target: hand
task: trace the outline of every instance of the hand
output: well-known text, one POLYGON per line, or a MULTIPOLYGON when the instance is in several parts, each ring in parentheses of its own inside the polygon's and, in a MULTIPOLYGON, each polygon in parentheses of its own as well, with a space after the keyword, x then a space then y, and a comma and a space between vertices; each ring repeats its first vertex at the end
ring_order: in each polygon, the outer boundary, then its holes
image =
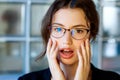
POLYGON ((46 52, 49 65, 50 70, 52 75, 52 79, 55 80, 65 80, 64 74, 63 73, 61 69, 60 68, 57 58, 58 51, 58 47, 56 41, 52 41, 50 38, 47 45, 47 51, 46 52))
POLYGON ((85 40, 85 41, 81 43, 80 47, 80 51, 78 48, 77 52, 79 61, 78 63, 78 67, 76 71, 76 74, 74 80, 88 80, 88 78, 90 71, 90 67, 91 55, 90 44, 88 39, 85 40))

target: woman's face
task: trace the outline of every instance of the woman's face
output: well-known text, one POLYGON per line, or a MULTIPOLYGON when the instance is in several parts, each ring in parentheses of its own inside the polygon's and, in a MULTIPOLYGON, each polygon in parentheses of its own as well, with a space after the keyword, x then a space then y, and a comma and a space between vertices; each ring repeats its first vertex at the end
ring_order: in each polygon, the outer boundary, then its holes
MULTIPOLYGON (((62 33, 60 32, 59 34, 55 34, 54 32, 54 36, 52 32, 51 33, 51 37, 52 41, 56 41, 57 42, 57 46, 59 47, 58 55, 58 59, 64 64, 69 64, 67 65, 73 64, 78 62, 77 49, 80 49, 80 45, 83 41, 84 42, 85 39, 89 38, 89 31, 88 33, 84 38, 80 39, 79 38, 78 34, 81 34, 81 32, 79 32, 79 29, 88 29, 90 28, 87 26, 87 22, 86 21, 84 12, 81 9, 77 8, 72 9, 68 8, 65 8, 58 10, 53 17, 52 22, 52 27, 56 27, 52 30, 59 31, 61 31, 61 27, 63 30, 63 28, 65 29, 69 29, 71 30, 66 30, 64 34, 65 35, 63 35, 58 38, 57 36, 61 35, 62 33), (78 33, 76 36, 73 34, 78 33), (77 30, 78 28, 78 31, 75 30, 77 30), (71 36, 74 35, 73 37, 71 36)), ((63 31, 64 33, 64 30, 63 31)))

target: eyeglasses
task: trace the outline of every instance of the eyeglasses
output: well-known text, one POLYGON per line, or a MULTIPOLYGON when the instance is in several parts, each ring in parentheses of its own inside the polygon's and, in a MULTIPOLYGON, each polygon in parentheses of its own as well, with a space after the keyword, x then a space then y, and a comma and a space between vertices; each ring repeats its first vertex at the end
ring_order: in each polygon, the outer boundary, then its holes
POLYGON ((71 35, 74 39, 79 40, 85 38, 90 30, 88 29, 83 28, 79 27, 74 27, 70 29, 66 29, 61 27, 56 26, 52 26, 51 29, 51 35, 56 38, 60 38, 63 37, 66 32, 66 31, 70 31, 71 35))

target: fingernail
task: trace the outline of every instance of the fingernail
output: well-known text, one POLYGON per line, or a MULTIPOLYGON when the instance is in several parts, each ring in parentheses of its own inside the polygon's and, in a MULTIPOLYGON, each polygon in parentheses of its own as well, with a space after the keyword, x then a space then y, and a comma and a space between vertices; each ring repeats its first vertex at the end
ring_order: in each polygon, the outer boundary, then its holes
POLYGON ((49 37, 49 42, 52 43, 52 39, 50 38, 49 37))
POLYGON ((50 37, 48 41, 52 40, 51 39, 50 37))
POLYGON ((86 42, 89 42, 89 39, 86 39, 86 42))

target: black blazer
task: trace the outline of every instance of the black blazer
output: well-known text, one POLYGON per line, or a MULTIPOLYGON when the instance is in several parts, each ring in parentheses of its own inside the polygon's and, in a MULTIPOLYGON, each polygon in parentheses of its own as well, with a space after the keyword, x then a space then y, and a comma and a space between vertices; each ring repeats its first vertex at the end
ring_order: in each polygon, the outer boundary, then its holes
MULTIPOLYGON (((120 75, 114 72, 108 71, 104 71, 96 68, 92 65, 91 64, 92 74, 92 80, 120 80, 120 75)), ((18 78, 18 80, 50 80, 51 79, 51 75, 49 67, 48 69, 47 69, 40 71, 32 72, 24 75, 18 78)))

